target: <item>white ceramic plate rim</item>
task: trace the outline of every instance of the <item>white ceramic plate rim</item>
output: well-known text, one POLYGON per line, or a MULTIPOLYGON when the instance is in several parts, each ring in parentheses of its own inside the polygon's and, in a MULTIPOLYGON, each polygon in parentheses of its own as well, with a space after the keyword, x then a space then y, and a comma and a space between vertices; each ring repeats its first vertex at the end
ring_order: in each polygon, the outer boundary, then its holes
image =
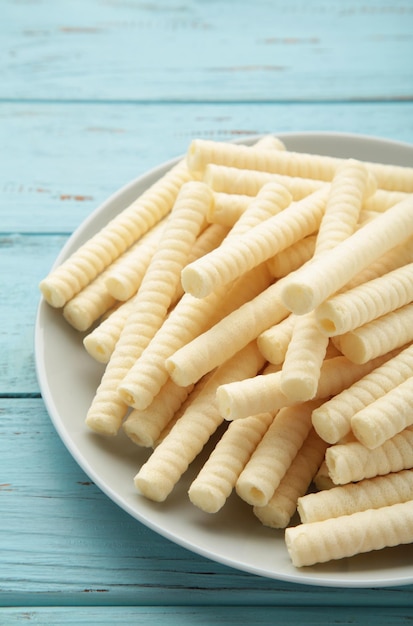
MULTIPOLYGON (((199 511, 187 501, 186 490, 190 483, 190 469, 167 503, 160 505, 147 501, 136 493, 133 487, 133 477, 149 453, 138 448, 121 436, 107 442, 89 432, 84 428, 85 397, 94 392, 93 385, 98 382, 101 370, 86 354, 81 344, 81 337, 63 321, 60 312, 55 311, 40 299, 35 325, 35 358, 37 377, 44 402, 56 431, 72 456, 89 477, 110 499, 136 519, 159 534, 193 552, 233 568, 269 578, 310 585, 345 587, 395 586, 413 583, 413 546, 402 546, 308 568, 297 569, 292 566, 285 547, 282 532, 264 528, 238 499, 231 498, 220 514, 210 516, 199 511), (75 384, 75 389, 65 389, 66 376, 75 384), (127 475, 130 482, 118 484, 121 474, 127 475), (239 506, 243 522, 238 526, 232 522, 239 517, 239 506), (71 366, 67 369, 60 369, 58 365, 66 361, 71 366), (111 474, 107 474, 108 459, 112 463, 111 474), (76 396, 77 383, 81 388, 76 396)), ((341 133, 317 132, 277 133, 291 150, 312 151, 340 156, 413 165, 413 145, 374 137, 341 133)), ((182 157, 163 164, 124 186, 93 212, 76 230, 67 241, 54 263, 54 268, 108 220, 157 179, 182 157)), ((253 137, 241 143, 253 144, 259 137, 253 137)))

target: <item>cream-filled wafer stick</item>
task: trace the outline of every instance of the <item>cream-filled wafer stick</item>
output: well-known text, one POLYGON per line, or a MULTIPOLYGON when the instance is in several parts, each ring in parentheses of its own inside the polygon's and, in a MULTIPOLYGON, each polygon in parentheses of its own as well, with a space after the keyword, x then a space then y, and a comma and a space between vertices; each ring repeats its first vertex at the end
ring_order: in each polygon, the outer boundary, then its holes
MULTIPOLYGON (((269 286, 259 294, 232 312, 228 314, 209 329, 178 350, 165 361, 166 368, 172 379, 179 385, 186 385, 197 381, 205 374, 224 362, 244 347, 251 341, 256 339, 261 332, 280 321, 288 315, 287 310, 279 303, 279 296, 281 281, 269 286)), ((252 411, 250 415, 267 411, 252 411)))
POLYGON ((267 220, 271 217, 280 213, 292 203, 292 196, 285 187, 275 182, 265 184, 254 199, 252 199, 248 207, 230 231, 225 241, 225 244, 234 237, 238 237, 247 234, 256 226, 267 220))
POLYGON ((255 266, 267 260, 293 243, 317 230, 324 210, 327 197, 327 191, 323 189, 302 200, 291 204, 279 213, 250 229, 248 233, 232 238, 231 241, 211 252, 193 263, 189 264, 182 270, 181 279, 184 290, 198 297, 204 297, 219 286, 233 280, 255 266))
POLYGON ((255 416, 251 416, 239 421, 231 423, 223 434, 195 479, 191 484, 188 493, 191 502, 199 508, 209 513, 215 513, 222 508, 233 489, 240 474, 274 418, 273 413, 264 413, 255 416))
POLYGON ((51 271, 47 277, 42 280, 39 286, 45 300, 53 307, 61 307, 115 260, 129 247, 169 213, 183 184, 193 178, 184 160, 175 166, 132 203, 85 243, 58 267, 51 271))
POLYGON ((108 268, 105 273, 105 283, 108 291, 116 300, 123 301, 129 300, 137 291, 160 240, 165 224, 165 220, 163 220, 154 227, 135 244, 125 252, 115 261, 108 268))
POLYGON ((296 455, 267 505, 263 506, 254 506, 253 511, 257 518, 266 526, 274 528, 286 528, 296 511, 299 498, 305 494, 323 460, 327 444, 311 429, 303 444, 296 455))
POLYGON ((122 427, 124 431, 131 440, 138 445, 144 447, 153 447, 163 429, 165 428, 174 415, 186 400, 193 389, 193 385, 186 387, 178 387, 169 378, 148 407, 143 410, 134 410, 130 412, 123 423, 122 427))
POLYGON ((379 277, 336 295, 323 302, 315 311, 315 316, 320 329, 329 336, 341 335, 367 323, 413 301, 413 262, 391 271, 379 277))
POLYGON ((295 321, 292 331, 292 336, 287 348, 280 376, 280 388, 287 398, 293 401, 303 401, 312 399, 316 394, 322 366, 329 341, 327 337, 321 333, 312 312, 302 316, 295 316, 295 321))
POLYGON ((333 338, 333 341, 342 353, 354 363, 364 363, 370 359, 386 353, 403 346, 413 341, 413 302, 394 311, 382 316, 347 333, 333 338))
POLYGON ((268 362, 275 364, 282 364, 284 360, 288 345, 291 339, 295 322, 295 316, 291 313, 290 315, 277 324, 264 331, 257 338, 257 343, 261 352, 268 362))
MULTIPOLYGON (((201 176, 207 164, 212 163, 234 167, 309 178, 327 181, 331 181, 338 167, 346 159, 322 155, 295 152, 291 151, 263 150, 258 147, 196 139, 191 142, 188 149, 186 159, 189 170, 201 176)), ((365 162, 372 174, 376 177, 378 186, 384 189, 409 192, 413 192, 413 167, 400 166, 369 162, 365 162)))
POLYGON ((123 303, 110 314, 107 318, 100 322, 100 324, 84 337, 83 344, 87 352, 97 361, 101 363, 108 363, 128 317, 133 307, 133 298, 128 301, 123 303))
POLYGON ((163 323, 179 280, 179 274, 186 261, 192 246, 204 222, 207 208, 211 200, 212 193, 204 183, 191 181, 182 186, 163 233, 161 240, 148 268, 134 302, 133 307, 114 349, 94 398, 86 416, 86 425, 93 430, 102 434, 116 435, 127 412, 127 405, 118 393, 118 387, 124 377, 163 323))
POLYGON ((297 269, 312 258, 315 249, 316 235, 310 235, 298 241, 279 253, 267 261, 268 266, 272 274, 276 278, 280 278, 297 269))
POLYGON ((239 379, 255 374, 262 366, 264 361, 254 341, 219 368, 211 376, 199 394, 176 423, 168 434, 155 449, 147 461, 140 469, 134 479, 135 486, 143 495, 152 500, 159 501, 164 501, 189 465, 201 451, 212 435, 222 422, 215 400, 216 388, 224 381, 239 379))
POLYGON ((308 523, 355 513, 370 508, 374 509, 411 500, 413 491, 413 470, 402 470, 385 475, 367 479, 354 483, 334 487, 324 492, 312 493, 304 495, 298 500, 297 509, 302 523, 308 523))
POLYGON ((283 288, 283 299, 284 305, 296 314, 305 314, 318 306, 326 299, 341 288, 358 273, 386 252, 404 241, 413 234, 413 194, 405 200, 392 207, 364 226, 332 249, 322 254, 318 255, 288 278, 283 288))
POLYGON ((385 394, 354 414, 351 419, 351 427, 352 431, 358 440, 365 446, 370 449, 374 449, 407 427, 413 425, 413 375, 405 381, 396 386, 385 394))
POLYGON ((262 137, 255 142, 254 145, 257 148, 263 149, 282 150, 286 150, 286 147, 283 141, 279 138, 271 134, 267 134, 262 137))
POLYGON ((374 449, 368 449, 358 441, 342 444, 334 444, 327 449, 325 458, 330 477, 336 485, 340 485, 402 470, 413 468, 413 427, 408 427, 401 432, 374 449))
POLYGON ((211 223, 220 224, 228 227, 232 227, 246 210, 253 198, 244 194, 232 194, 221 192, 214 192, 213 197, 213 202, 207 215, 207 220, 211 223))
POLYGON ((231 289, 224 287, 212 293, 204 299, 195 298, 189 294, 185 294, 159 330, 126 375, 118 388, 120 395, 129 405, 139 409, 144 409, 152 400, 169 376, 165 362, 171 355, 212 326, 227 313, 234 310, 258 294, 269 285, 271 278, 266 266, 262 265, 248 273, 234 283, 231 289))
MULTIPOLYGON (((296 403, 285 396, 280 387, 281 371, 275 371, 244 380, 241 385, 237 382, 223 385, 217 390, 217 400, 219 408, 224 418, 230 421, 236 419, 244 418, 249 415, 267 411, 273 411, 296 403)), ((330 359, 326 359, 322 366, 316 397, 325 398, 337 394, 385 361, 387 357, 381 357, 362 365, 356 365, 343 356, 338 356, 330 359)))
POLYGON ((369 211, 382 212, 406 198, 406 192, 393 191, 389 191, 381 189, 377 189, 372 195, 364 199, 363 204, 363 210, 369 211))
POLYGON ((317 491, 321 491, 333 488, 335 486, 329 475, 327 466, 324 459, 320 466, 313 479, 314 485, 317 491))
POLYGON ((278 412, 247 463, 238 478, 235 487, 237 494, 245 501, 254 506, 263 506, 267 505, 303 443, 312 428, 311 421, 311 412, 318 402, 308 402, 292 407, 285 407, 278 412))
POLYGON ((393 546, 411 543, 413 539, 413 500, 376 509, 370 509, 349 515, 313 523, 303 524, 285 529, 285 536, 286 546, 294 566, 301 567, 344 558, 393 546))
POLYGON ((263 185, 269 182, 277 182, 286 187, 291 194, 294 201, 300 200, 308 195, 329 184, 322 181, 300 177, 286 176, 278 174, 272 174, 251 170, 247 170, 231 167, 209 164, 205 169, 203 180, 216 192, 247 195, 248 196, 255 197, 263 185))
POLYGON ((319 435, 329 443, 337 443, 351 431, 351 419, 354 414, 413 375, 413 346, 409 346, 391 357, 355 382, 314 410, 312 420, 315 428, 319 435))
POLYGON ((72 327, 79 331, 87 331, 99 318, 116 304, 116 300, 108 291, 105 282, 104 272, 98 276, 71 299, 67 303, 63 308, 63 316, 72 327))
POLYGON ((338 166, 331 183, 329 195, 324 214, 317 234, 315 254, 329 250, 352 234, 356 229, 364 199, 372 195, 376 188, 376 181, 364 164, 353 159, 348 159, 338 166))

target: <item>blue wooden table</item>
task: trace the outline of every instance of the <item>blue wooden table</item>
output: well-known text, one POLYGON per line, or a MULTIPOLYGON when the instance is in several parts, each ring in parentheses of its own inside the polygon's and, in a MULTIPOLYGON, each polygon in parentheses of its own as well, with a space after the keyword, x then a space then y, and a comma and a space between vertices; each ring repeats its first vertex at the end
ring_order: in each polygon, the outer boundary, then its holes
POLYGON ((413 142, 413 2, 409 0, 238 0, 147 0, 0 0, 0 277, 0 624, 214 624, 408 624, 413 617, 413 586, 357 589, 323 588, 275 581, 231 569, 185 550, 143 526, 108 499, 79 468, 58 437, 41 398, 34 368, 33 339, 39 280, 44 277, 69 234, 112 192, 153 166, 185 152, 190 140, 196 137, 228 140, 262 133, 307 130, 348 131, 413 142))

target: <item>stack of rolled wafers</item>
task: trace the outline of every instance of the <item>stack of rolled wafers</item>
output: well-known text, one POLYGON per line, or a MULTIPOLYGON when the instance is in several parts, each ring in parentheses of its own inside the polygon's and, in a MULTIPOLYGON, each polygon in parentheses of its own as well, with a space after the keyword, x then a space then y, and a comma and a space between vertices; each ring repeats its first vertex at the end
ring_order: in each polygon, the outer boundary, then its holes
POLYGON ((106 367, 85 419, 87 427, 104 436, 116 436, 122 429, 135 444, 153 449, 146 463, 139 468, 133 482, 142 496, 162 503, 219 427, 221 434, 187 492, 191 503, 210 514, 221 510, 232 492, 250 504, 259 524, 285 530, 285 542, 294 565, 301 567, 413 541, 413 168, 358 160, 292 152, 277 138, 269 134, 252 146, 194 139, 185 157, 39 284, 48 304, 61 310, 66 321, 82 333, 83 345, 91 357, 106 367))

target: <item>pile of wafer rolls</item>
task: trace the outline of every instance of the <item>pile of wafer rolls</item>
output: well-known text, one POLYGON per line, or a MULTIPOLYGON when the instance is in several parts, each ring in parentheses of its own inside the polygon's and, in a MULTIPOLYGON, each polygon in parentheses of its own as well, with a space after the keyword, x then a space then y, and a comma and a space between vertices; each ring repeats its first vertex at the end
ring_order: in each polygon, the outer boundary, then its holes
POLYGON ((84 420, 88 428, 104 436, 115 436, 122 430, 136 445, 151 449, 147 460, 132 478, 140 496, 162 503, 208 442, 209 456, 190 485, 188 496, 193 505, 212 515, 220 510, 233 492, 250 505, 258 523, 285 531, 285 544, 294 566, 302 567, 413 541, 413 168, 288 151, 281 140, 269 134, 251 146, 197 139, 190 143, 186 156, 39 283, 44 299, 77 330, 90 357, 105 365, 104 373, 84 420))

